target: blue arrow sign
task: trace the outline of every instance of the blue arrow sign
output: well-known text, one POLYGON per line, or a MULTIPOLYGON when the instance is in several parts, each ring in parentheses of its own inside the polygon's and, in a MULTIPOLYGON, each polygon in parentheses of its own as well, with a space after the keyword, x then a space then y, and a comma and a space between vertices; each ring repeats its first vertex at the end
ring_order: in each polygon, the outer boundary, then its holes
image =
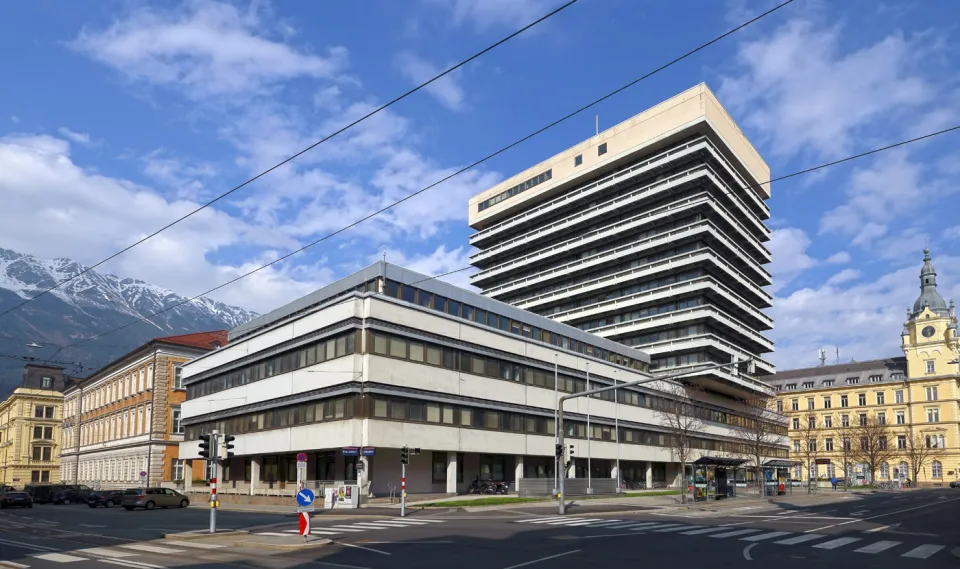
POLYGON ((315 497, 313 492, 309 489, 303 489, 296 496, 298 505, 303 506, 307 506, 311 505, 314 501, 315 497))

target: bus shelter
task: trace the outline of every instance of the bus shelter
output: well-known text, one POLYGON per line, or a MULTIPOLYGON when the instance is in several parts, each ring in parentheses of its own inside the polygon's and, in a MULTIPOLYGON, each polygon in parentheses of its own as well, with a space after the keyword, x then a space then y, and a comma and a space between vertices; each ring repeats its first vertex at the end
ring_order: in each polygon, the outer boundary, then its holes
POLYGON ((790 469, 796 466, 800 462, 778 459, 768 460, 763 466, 764 490, 765 495, 770 496, 792 494, 793 487, 790 481, 790 469))
POLYGON ((697 459, 692 465, 692 475, 688 480, 688 492, 692 493, 695 502, 699 501, 716 500, 736 497, 736 486, 735 482, 738 478, 737 472, 747 460, 733 458, 705 456, 697 459))

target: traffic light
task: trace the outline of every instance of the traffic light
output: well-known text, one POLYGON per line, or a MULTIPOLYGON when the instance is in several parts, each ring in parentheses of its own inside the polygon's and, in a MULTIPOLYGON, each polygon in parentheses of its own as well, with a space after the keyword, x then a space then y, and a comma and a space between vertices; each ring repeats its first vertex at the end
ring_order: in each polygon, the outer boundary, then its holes
POLYGON ((235 440, 235 436, 231 435, 223 435, 222 440, 222 449, 220 452, 224 455, 220 458, 228 459, 234 456, 234 452, 231 450, 235 447, 231 442, 235 440))
POLYGON ((409 457, 408 448, 405 444, 401 450, 401 463, 405 465, 409 463, 409 457))
POLYGON ((558 442, 555 446, 555 456, 560 459, 563 455, 563 445, 559 443, 558 442))
POLYGON ((570 467, 574 462, 575 454, 574 446, 572 443, 569 447, 569 456, 568 460, 565 465, 566 469, 569 469, 570 467))
POLYGON ((412 452, 413 455, 418 455, 422 452, 421 451, 419 447, 415 447, 412 452))
POLYGON ((201 443, 200 441, 199 448, 200 446, 199 456, 206 459, 210 458, 211 442, 212 436, 209 434, 203 434, 199 436, 201 443))

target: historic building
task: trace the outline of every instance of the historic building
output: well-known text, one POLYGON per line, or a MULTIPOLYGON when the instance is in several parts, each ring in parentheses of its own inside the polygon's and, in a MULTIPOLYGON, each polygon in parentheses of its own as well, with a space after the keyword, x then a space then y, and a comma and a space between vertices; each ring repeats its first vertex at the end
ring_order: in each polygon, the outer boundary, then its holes
POLYGON ((957 330, 958 322, 953 301, 948 302, 938 293, 936 276, 929 250, 925 250, 920 277, 920 295, 908 310, 901 334, 902 357, 778 372, 772 382, 778 393, 778 404, 790 419, 791 457, 803 463, 794 474, 795 478, 850 479, 854 482, 891 481, 904 477, 925 484, 939 484, 960 479, 960 344, 957 330), (871 455, 877 459, 877 472, 871 472, 867 464, 871 455))
MULTIPOLYGON (((184 432, 180 409, 187 395, 182 380, 182 365, 192 359, 227 344, 226 330, 156 338, 112 362, 64 391, 64 417, 61 455, 62 481, 106 488, 129 486, 142 481, 148 484, 179 481, 195 475, 184 469, 178 453, 184 432)), ((202 469, 195 476, 203 478, 202 469)))
MULTIPOLYGON (((759 374, 774 374, 775 368, 763 355, 773 351, 773 342, 764 335, 774 324, 764 310, 772 305, 772 296, 763 288, 771 284, 769 240, 770 169, 706 85, 700 84, 519 173, 472 198, 469 203, 470 244, 477 248, 470 261, 479 269, 470 279, 484 295, 649 353, 653 372, 674 373, 738 359, 752 359, 759 374)), ((691 380, 709 390, 747 399, 773 394, 769 386, 753 378, 717 366, 691 380)))
MULTIPOLYGON (((648 355, 639 350, 382 261, 230 331, 230 347, 198 357, 183 368, 188 397, 182 408, 187 437, 180 450, 182 458, 199 459, 198 436, 215 430, 236 436, 234 457, 228 461, 218 489, 220 493, 274 494, 295 488, 298 452, 306 453, 308 484, 358 480, 364 493, 387 494, 400 483, 401 447, 419 447, 423 453, 411 457, 406 482, 409 492, 463 492, 475 477, 509 481, 512 489, 540 478, 542 488, 553 488, 555 446, 554 412, 558 395, 650 377, 648 355)), ((718 393, 698 394, 696 402, 686 397, 681 384, 663 380, 644 386, 633 386, 590 399, 576 399, 566 403, 566 437, 577 448, 569 477, 586 478, 589 451, 592 482, 612 490, 617 478, 646 486, 674 484, 680 470, 672 454, 669 431, 657 413, 681 404, 704 423, 692 442, 695 455, 721 456, 736 451, 740 442, 733 428, 749 420, 739 402, 718 393)), ((784 436, 782 458, 787 454, 784 436)))
POLYGON ((63 402, 63 392, 67 380, 61 367, 29 364, 24 367, 22 382, 4 402, 0 403, 0 458, 2 462, 2 476, 0 484, 22 487, 30 483, 58 482, 60 478, 60 449, 63 402))

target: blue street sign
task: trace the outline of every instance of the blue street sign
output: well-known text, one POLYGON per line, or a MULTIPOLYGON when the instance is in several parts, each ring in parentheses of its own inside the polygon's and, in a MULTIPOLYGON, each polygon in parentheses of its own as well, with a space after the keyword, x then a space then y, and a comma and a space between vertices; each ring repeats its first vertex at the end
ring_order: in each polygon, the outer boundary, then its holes
POLYGON ((363 446, 362 451, 363 456, 375 456, 376 451, 375 447, 364 447, 363 446))
POLYGON ((343 447, 342 450, 342 456, 359 456, 360 449, 356 447, 343 447))
POLYGON ((314 501, 315 497, 313 492, 309 489, 302 489, 296 496, 298 505, 304 507, 311 505, 314 501))

